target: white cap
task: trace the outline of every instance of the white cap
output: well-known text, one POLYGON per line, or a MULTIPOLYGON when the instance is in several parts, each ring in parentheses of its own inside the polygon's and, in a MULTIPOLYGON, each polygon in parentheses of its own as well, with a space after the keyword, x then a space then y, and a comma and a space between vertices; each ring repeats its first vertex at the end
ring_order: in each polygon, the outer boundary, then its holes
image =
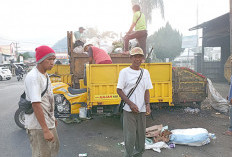
POLYGON ((137 54, 144 55, 143 50, 139 47, 134 47, 134 48, 130 50, 130 55, 136 55, 137 54))

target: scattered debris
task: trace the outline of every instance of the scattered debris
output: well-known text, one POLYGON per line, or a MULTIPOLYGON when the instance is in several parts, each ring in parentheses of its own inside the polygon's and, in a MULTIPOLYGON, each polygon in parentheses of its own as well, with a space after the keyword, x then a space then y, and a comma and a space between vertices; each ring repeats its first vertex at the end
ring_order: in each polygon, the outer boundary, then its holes
POLYGON ((146 137, 155 137, 159 135, 163 127, 162 123, 161 125, 158 125, 152 126, 148 128, 146 128, 146 137))
POLYGON ((145 149, 151 149, 155 151, 160 153, 161 152, 161 148, 169 148, 169 146, 164 142, 156 142, 158 143, 149 144, 145 143, 145 149))
POLYGON ((189 107, 188 107, 183 110, 187 113, 196 114, 200 112, 201 111, 197 108, 193 109, 189 107))
MULTIPOLYGON (((165 148, 172 149, 176 147, 176 144, 192 146, 201 146, 210 143, 210 139, 216 139, 216 138, 215 134, 209 133, 206 129, 202 128, 181 129, 177 129, 170 131, 168 130, 168 126, 162 127, 164 125, 160 124, 162 125, 157 125, 147 128, 146 129, 145 149, 151 149, 155 151, 160 153, 161 152, 161 148, 165 148)), ((118 145, 120 145, 124 146, 125 144, 123 141, 122 143, 118 143, 118 145)))
POLYGON ((85 154, 79 154, 78 157, 87 157, 87 153, 83 153, 85 154))
POLYGON ((210 133, 208 134, 211 139, 215 140, 216 139, 216 135, 212 133, 210 133))
POLYGON ((170 134, 172 133, 168 130, 168 126, 163 127, 162 123, 161 125, 158 125, 152 126, 148 128, 146 128, 146 136, 145 145, 145 149, 151 149, 157 152, 161 152, 160 148, 169 148, 169 146, 164 142, 168 142, 169 140, 170 134))
POLYGON ((69 117, 71 118, 61 118, 60 120, 67 124, 75 123, 79 123, 83 120, 77 118, 73 118, 69 117))
POLYGON ((171 148, 175 148, 175 144, 174 143, 170 143, 168 144, 169 148, 173 149, 171 148))
POLYGON ((208 97, 203 101, 201 103, 201 110, 211 110, 212 109, 211 102, 210 98, 208 97))
POLYGON ((158 135, 159 136, 154 137, 154 142, 161 142, 161 141, 165 142, 169 142, 170 135, 173 133, 168 130, 165 130, 158 135))

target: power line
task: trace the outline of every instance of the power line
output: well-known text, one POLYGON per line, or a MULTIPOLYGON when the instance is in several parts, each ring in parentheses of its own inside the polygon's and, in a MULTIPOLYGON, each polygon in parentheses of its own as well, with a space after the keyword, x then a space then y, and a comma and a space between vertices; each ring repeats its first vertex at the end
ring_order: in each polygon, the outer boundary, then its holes
MULTIPOLYGON (((28 41, 20 41, 12 40, 0 37, 0 40, 3 40, 13 42, 11 43, 15 44, 16 52, 17 53, 20 51, 28 51, 33 52, 36 50, 26 49, 28 50, 23 49, 25 50, 19 49, 20 47, 17 46, 21 43, 28 44, 44 45, 48 45, 50 46, 53 44, 46 44, 42 43, 44 44, 41 43, 28 41)), ((58 51, 67 51, 67 47, 64 47, 60 48, 56 48, 53 50, 58 51)))
POLYGON ((18 42, 23 43, 33 44, 44 45, 51 45, 53 44, 48 44, 35 42, 27 41, 22 41, 18 40, 20 41, 12 40, 0 37, 1 41, 2 40, 10 41, 16 43, 16 42, 20 43, 18 42))

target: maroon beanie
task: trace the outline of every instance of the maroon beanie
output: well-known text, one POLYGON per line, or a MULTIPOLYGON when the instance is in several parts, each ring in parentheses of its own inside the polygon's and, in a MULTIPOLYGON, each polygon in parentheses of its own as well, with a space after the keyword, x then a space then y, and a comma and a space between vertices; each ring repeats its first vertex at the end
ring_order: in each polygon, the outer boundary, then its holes
POLYGON ((51 56, 55 56, 55 51, 51 48, 47 46, 41 46, 39 47, 38 47, 35 49, 36 53, 36 61, 37 63, 41 63, 42 61, 51 56))

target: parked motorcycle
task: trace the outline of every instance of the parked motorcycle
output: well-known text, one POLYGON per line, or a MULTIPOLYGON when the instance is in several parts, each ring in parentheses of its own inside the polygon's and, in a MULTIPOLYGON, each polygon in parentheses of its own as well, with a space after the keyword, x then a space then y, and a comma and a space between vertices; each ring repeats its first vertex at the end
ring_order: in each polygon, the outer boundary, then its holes
POLYGON ((23 129, 25 129, 25 113, 22 109, 18 108, 15 113, 14 118, 15 122, 17 126, 23 129))
MULTIPOLYGON (((56 83, 52 83, 53 93, 54 93, 55 107, 55 117, 58 118, 66 118, 72 116, 70 115, 74 115, 78 116, 81 107, 86 107, 87 97, 87 90, 86 88, 80 89, 74 89, 70 87, 67 84, 60 82, 56 83)), ((15 113, 14 118, 15 122, 20 128, 25 129, 25 112, 21 109, 19 107, 15 113)))

